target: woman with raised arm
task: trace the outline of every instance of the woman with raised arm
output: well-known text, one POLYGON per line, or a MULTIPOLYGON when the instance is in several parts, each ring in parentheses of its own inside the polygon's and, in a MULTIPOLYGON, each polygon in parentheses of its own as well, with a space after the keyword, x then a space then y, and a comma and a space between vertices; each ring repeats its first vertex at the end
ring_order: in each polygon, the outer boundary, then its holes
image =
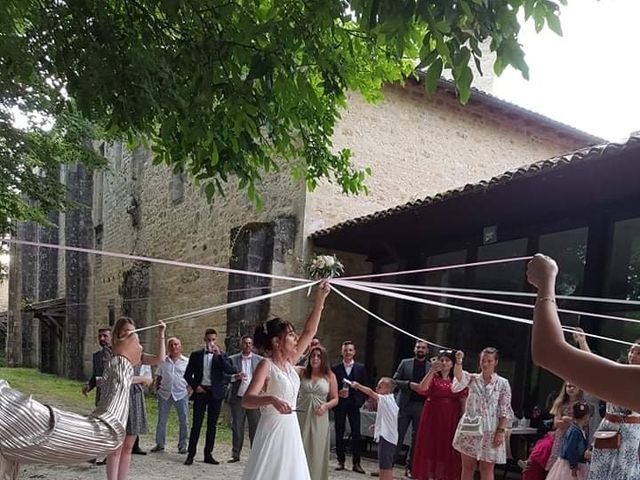
POLYGON ((326 298, 330 291, 329 282, 323 281, 317 291, 313 308, 306 322, 302 335, 298 338, 292 324, 279 318, 275 318, 256 328, 254 336, 254 345, 264 351, 266 358, 260 362, 242 399, 242 407, 250 409, 260 408, 261 414, 248 462, 242 476, 243 480, 269 480, 289 478, 299 480, 310 480, 310 476, 297 417, 293 412, 296 408, 300 379, 294 365, 304 352, 316 333, 326 298))
MULTIPOLYGON (((144 386, 152 384, 151 372, 145 373, 146 366, 158 365, 166 358, 165 347, 165 335, 166 325, 162 322, 158 329, 158 354, 154 355, 143 353, 140 362, 133 366, 133 375, 130 389, 128 418, 126 428, 126 436, 121 447, 107 457, 106 475, 108 480, 127 480, 132 456, 132 449, 138 435, 147 432, 146 410, 144 400, 144 386)), ((124 338, 132 334, 136 328, 133 320, 128 317, 120 317, 114 325, 112 338, 117 339, 124 338)))
POLYGON ((113 356, 106 367, 103 379, 103 393, 95 410, 89 416, 83 416, 40 403, 27 394, 11 389, 7 382, 0 379, 0 480, 15 480, 18 476, 21 464, 70 464, 81 463, 110 454, 121 447, 126 434, 125 426, 129 409, 130 388, 134 365, 140 363, 142 348, 135 333, 122 338, 113 338, 113 356))
POLYGON ((452 391, 457 392, 469 387, 469 394, 465 413, 460 420, 453 442, 453 447, 462 454, 462 469, 461 480, 472 480, 478 463, 482 480, 494 480, 494 464, 506 464, 505 430, 513 416, 511 404, 511 389, 508 380, 500 376, 495 372, 498 362, 498 350, 492 347, 486 347, 480 354, 480 373, 469 373, 463 370, 462 365, 464 354, 460 351, 456 353, 452 391))
POLYGON ((565 341, 557 311, 555 297, 555 283, 558 270, 557 263, 547 256, 538 254, 528 263, 527 274, 528 280, 538 291, 534 312, 534 320, 532 338, 532 358, 535 363, 600 398, 634 411, 640 411, 640 398, 638 386, 640 382, 640 365, 623 365, 574 347, 565 341))
POLYGON ((420 383, 410 383, 408 387, 420 394, 426 396, 417 433, 413 458, 411 468, 412 477, 419 480, 459 480, 461 472, 461 462, 460 455, 452 446, 455 431, 463 411, 468 392, 467 388, 455 393, 451 390, 454 377, 453 370, 455 362, 454 352, 450 350, 441 350, 436 360, 432 362, 431 368, 420 383))

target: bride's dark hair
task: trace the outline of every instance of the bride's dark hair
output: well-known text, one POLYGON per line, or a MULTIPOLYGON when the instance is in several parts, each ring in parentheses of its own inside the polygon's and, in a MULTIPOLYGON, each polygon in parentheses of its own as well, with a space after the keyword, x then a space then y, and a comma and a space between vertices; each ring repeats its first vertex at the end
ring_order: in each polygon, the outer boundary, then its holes
POLYGON ((284 339, 290 330, 296 331, 292 323, 277 317, 276 317, 256 327, 253 338, 255 347, 259 350, 268 353, 272 352, 272 339, 277 338, 284 339))

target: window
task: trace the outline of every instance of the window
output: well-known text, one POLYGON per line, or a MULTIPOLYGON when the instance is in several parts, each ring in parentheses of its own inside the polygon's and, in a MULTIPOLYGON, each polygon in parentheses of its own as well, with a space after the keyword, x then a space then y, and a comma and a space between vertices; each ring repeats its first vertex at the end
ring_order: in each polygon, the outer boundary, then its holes
MULTIPOLYGON (((614 224, 611 252, 609 256, 609 266, 605 286, 604 296, 629 300, 640 300, 640 217, 626 220, 619 221, 614 224)), ((640 337, 640 324, 624 322, 615 320, 601 320, 600 333, 605 336, 630 342, 640 337)), ((632 304, 628 306, 611 304, 604 313, 636 319, 640 319, 640 309, 632 304)), ((600 341, 599 346, 600 353, 615 360, 626 352, 627 348, 623 345, 607 341, 600 341)))
POLYGON ((550 256, 555 259, 560 268, 556 289, 558 294, 563 295, 576 295, 581 293, 584 276, 584 272, 586 260, 588 229, 587 227, 563 231, 539 236, 538 250, 543 253, 550 256))

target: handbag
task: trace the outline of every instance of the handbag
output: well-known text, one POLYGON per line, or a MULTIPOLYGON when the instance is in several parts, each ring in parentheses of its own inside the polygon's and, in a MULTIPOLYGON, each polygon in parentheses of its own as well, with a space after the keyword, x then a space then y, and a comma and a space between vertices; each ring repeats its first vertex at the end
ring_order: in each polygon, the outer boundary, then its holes
POLYGON ((620 448, 621 444, 621 435, 619 431, 597 431, 594 435, 594 447, 597 449, 611 449, 616 450, 620 448))
POLYGON ((458 427, 458 431, 467 435, 474 436, 483 436, 482 417, 479 415, 472 416, 466 413, 462 417, 459 423, 458 427))

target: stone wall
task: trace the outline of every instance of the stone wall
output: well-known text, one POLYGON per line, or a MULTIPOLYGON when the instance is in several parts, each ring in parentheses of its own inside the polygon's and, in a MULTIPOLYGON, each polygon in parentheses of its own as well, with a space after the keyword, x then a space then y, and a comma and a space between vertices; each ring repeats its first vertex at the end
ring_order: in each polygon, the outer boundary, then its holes
MULTIPOLYGON (((94 229, 100 234, 96 238, 96 246, 105 250, 224 267, 235 264, 234 256, 245 239, 250 237, 258 225, 264 225, 269 237, 260 240, 269 251, 255 247, 250 248, 241 267, 264 270, 283 275, 298 274, 296 258, 302 256, 301 219, 305 201, 303 185, 292 180, 287 172, 275 173, 266 178, 261 188, 265 207, 260 213, 230 182, 224 197, 219 196, 209 205, 200 189, 165 167, 152 165, 150 153, 143 150, 129 152, 117 143, 104 147, 109 164, 95 189, 94 202, 94 229)), ((164 318, 263 293, 258 284, 246 281, 246 277, 190 268, 150 264, 137 287, 126 286, 134 267, 134 262, 101 256, 93 259, 93 310, 85 346, 85 370, 90 369, 89 356, 96 346, 97 327, 109 324, 109 303, 115 304, 115 317, 128 311, 139 324, 146 324, 164 318)), ((204 328, 213 327, 219 332, 219 344, 224 345, 229 314, 236 327, 247 315, 249 329, 260 318, 275 315, 297 317, 298 304, 291 300, 274 299, 267 310, 238 309, 171 324, 168 329, 168 335, 182 338, 185 354, 200 345, 204 328)), ((155 351, 155 336, 152 332, 142 337, 148 350, 155 351)), ((271 286, 278 288, 289 286, 288 282, 274 281, 271 286)))
POLYGON ((308 195, 305 228, 306 235, 349 219, 365 215, 416 199, 437 194, 453 188, 487 179, 515 167, 541 160, 584 146, 575 140, 551 132, 519 119, 517 115, 505 116, 472 101, 465 107, 443 91, 428 97, 421 85, 406 85, 385 87, 385 100, 378 104, 367 103, 357 93, 348 95, 349 108, 344 112, 333 139, 335 149, 349 148, 353 153, 353 162, 361 168, 370 166, 374 174, 365 181, 370 192, 355 199, 341 195, 338 186, 324 182, 313 192, 308 195))

